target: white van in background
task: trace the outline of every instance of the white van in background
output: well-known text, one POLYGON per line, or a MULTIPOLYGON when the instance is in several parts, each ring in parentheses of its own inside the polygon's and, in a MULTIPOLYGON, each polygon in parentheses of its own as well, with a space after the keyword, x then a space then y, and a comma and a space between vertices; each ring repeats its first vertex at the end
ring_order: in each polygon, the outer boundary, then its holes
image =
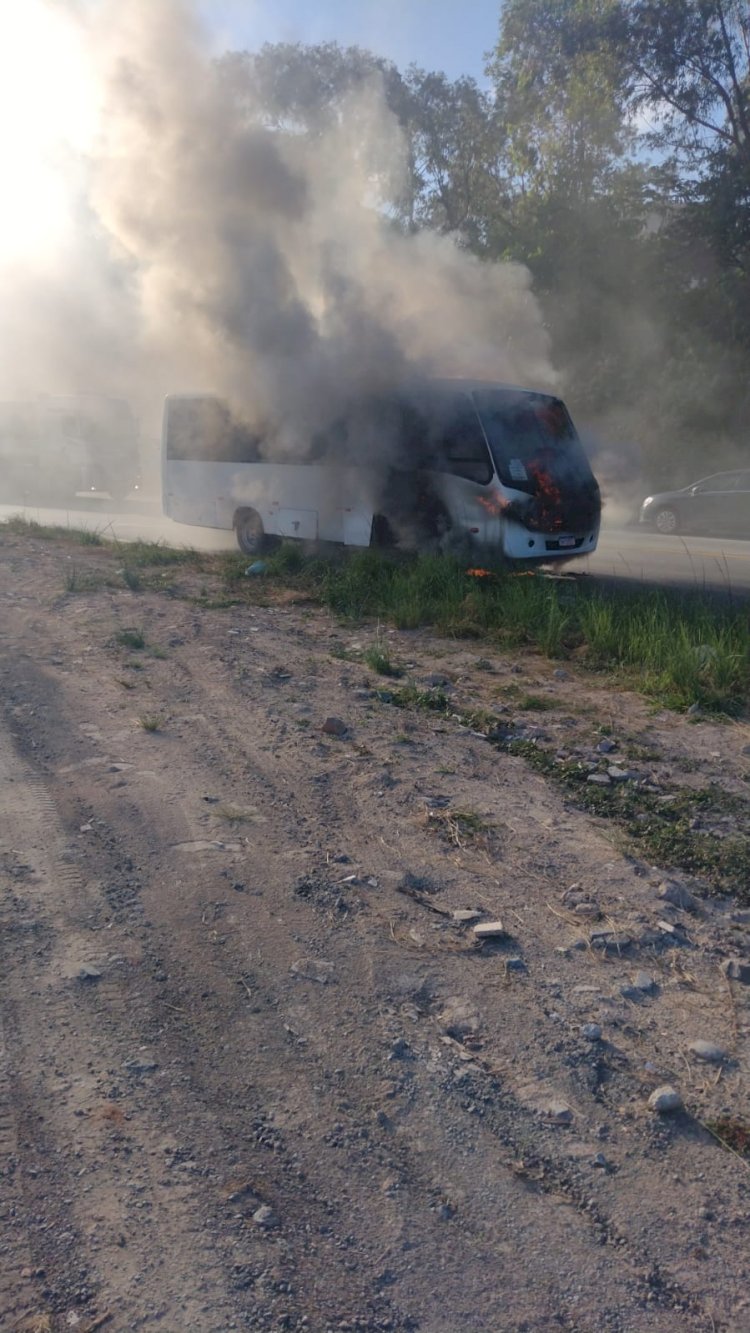
POLYGON ((418 548, 469 543, 515 561, 540 563, 592 553, 597 544, 601 508, 599 489, 565 406, 558 398, 509 386, 470 381, 434 380, 357 404, 347 417, 300 443, 299 456, 269 461, 276 448, 270 435, 250 429, 219 398, 208 395, 174 395, 165 401, 162 441, 163 508, 168 517, 187 524, 235 530, 241 550, 256 555, 270 536, 332 542, 353 546, 392 545, 418 548))

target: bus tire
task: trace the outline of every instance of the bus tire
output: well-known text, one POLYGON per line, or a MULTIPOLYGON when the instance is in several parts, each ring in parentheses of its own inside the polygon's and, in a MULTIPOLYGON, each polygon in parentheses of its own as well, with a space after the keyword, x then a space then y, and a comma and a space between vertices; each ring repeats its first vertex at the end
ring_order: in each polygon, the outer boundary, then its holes
POLYGON ((417 517, 416 529, 417 547, 421 550, 444 553, 450 550, 451 544, 457 540, 449 513, 441 500, 436 497, 428 497, 424 510, 420 511, 417 517))
POLYGON ((266 543, 266 537, 261 519, 258 513, 251 509, 238 510, 234 517, 233 523, 239 548, 247 556, 259 555, 263 550, 266 543))
POLYGON ((396 537, 393 528, 385 514, 378 513, 373 516, 370 545, 377 549, 393 548, 396 544, 396 537))

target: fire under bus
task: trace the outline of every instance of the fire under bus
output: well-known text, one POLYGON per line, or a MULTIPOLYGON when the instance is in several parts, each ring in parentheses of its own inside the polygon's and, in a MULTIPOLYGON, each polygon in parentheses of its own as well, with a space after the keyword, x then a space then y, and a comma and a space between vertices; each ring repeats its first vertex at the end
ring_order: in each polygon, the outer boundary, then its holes
POLYGON ((235 530, 241 550, 257 555, 271 538, 295 538, 357 546, 391 546, 416 549, 472 547, 511 562, 530 566, 590 554, 597 545, 601 505, 599 488, 565 405, 558 397, 512 386, 464 380, 431 380, 385 395, 355 401, 327 427, 290 449, 288 437, 282 447, 271 429, 252 429, 220 399, 203 395, 172 396, 166 400, 163 430, 163 497, 165 514, 181 522, 235 530))

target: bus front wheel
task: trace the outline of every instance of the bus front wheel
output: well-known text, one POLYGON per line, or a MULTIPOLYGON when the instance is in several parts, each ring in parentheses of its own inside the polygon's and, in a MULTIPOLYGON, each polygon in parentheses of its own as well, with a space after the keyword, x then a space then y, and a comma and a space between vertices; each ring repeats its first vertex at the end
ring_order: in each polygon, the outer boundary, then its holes
POLYGON ((264 548, 265 542, 265 534, 261 518, 255 510, 241 510, 235 515, 234 526, 239 547, 243 553, 250 556, 260 554, 264 548))

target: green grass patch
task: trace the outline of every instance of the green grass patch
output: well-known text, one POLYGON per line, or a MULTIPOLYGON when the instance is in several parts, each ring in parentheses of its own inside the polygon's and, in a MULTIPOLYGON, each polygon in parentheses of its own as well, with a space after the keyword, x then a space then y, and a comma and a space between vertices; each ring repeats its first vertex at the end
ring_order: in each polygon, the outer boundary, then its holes
POLYGON ((571 657, 593 671, 616 673, 623 682, 672 707, 683 709, 695 704, 707 711, 737 713, 746 705, 750 691, 750 619, 745 608, 707 594, 642 588, 627 590, 549 579, 542 573, 521 577, 497 568, 492 578, 478 580, 468 577, 463 563, 447 556, 396 557, 370 550, 330 559, 304 556, 298 546, 282 547, 269 561, 269 576, 282 577, 326 605, 344 621, 377 619, 405 630, 427 625, 455 637, 488 639, 504 650, 516 647, 535 650, 549 657, 571 657))
POLYGON ((397 691, 389 694, 388 701, 400 708, 414 708, 427 711, 446 713, 449 707, 448 698, 442 690, 436 688, 420 689, 414 682, 410 682, 397 691))
POLYGON ((376 643, 363 653, 363 660, 375 673, 385 677, 396 678, 403 676, 403 670, 394 663, 387 649, 383 647, 381 643, 376 643))
POLYGON ((105 545, 104 539, 99 532, 93 529, 80 528, 64 525, 45 525, 19 514, 11 516, 2 522, 2 528, 14 534, 32 536, 40 540, 63 540, 79 545, 100 547, 105 545))
POLYGON ((142 630, 132 627, 126 627, 116 633, 115 638, 115 643, 119 646, 139 651, 146 649, 146 639, 142 630))
POLYGON ((138 725, 145 731, 152 734, 158 732, 162 729, 165 719, 159 715, 145 715, 138 718, 138 725))
POLYGON ((123 543, 117 542, 113 544, 131 570, 142 568, 182 565, 189 565, 200 568, 206 558, 203 554, 190 547, 170 547, 161 542, 136 541, 132 543, 123 543))
POLYGON ((132 591, 140 591, 143 586, 143 580, 141 575, 137 569, 127 565, 122 569, 122 576, 124 584, 132 591))
POLYGON ((427 813, 427 825, 443 839, 455 847, 462 848, 467 844, 480 840, 485 843, 494 830, 494 825, 476 812, 468 809, 430 809, 427 813))
POLYGON ((523 711, 548 711, 552 710, 557 706, 556 701, 548 697, 532 694, 527 694, 521 696, 518 700, 518 708, 523 711))
POLYGON ((84 593, 99 590, 110 582, 105 574, 95 571, 81 570, 72 566, 66 573, 64 581, 65 591, 69 593, 84 593))

